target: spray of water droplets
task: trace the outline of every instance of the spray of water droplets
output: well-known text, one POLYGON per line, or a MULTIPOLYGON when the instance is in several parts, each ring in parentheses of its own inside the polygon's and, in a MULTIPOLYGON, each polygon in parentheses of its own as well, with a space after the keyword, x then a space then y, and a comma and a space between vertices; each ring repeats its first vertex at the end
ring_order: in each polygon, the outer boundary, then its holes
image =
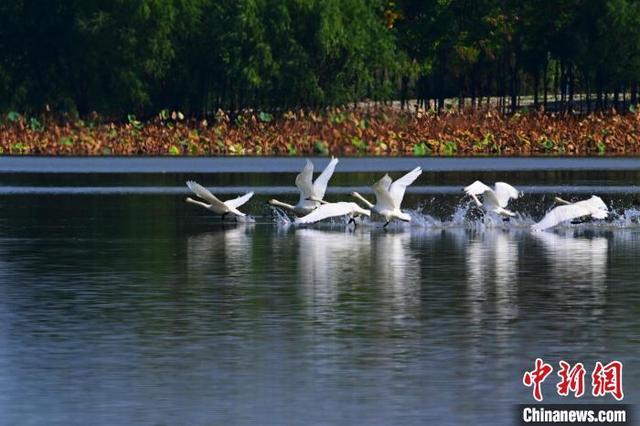
MULTIPOLYGON (((430 207, 429 203, 422 204, 413 209, 404 209, 411 217, 411 222, 393 221, 385 228, 389 230, 414 229, 469 229, 473 230, 494 229, 502 229, 527 230, 543 216, 549 210, 553 207, 534 206, 535 215, 525 211, 516 211, 516 216, 506 221, 500 216, 485 212, 465 200, 456 205, 452 213, 443 218, 427 213, 430 207)), ((627 228, 640 227, 640 209, 633 207, 611 209, 610 217, 606 220, 586 220, 581 223, 574 223, 566 222, 556 227, 562 229, 580 228, 584 229, 595 228, 615 228, 622 229, 627 228)), ((278 208, 272 208, 273 223, 279 228, 285 229, 294 225, 294 221, 285 212, 278 208)), ((361 217, 356 219, 357 228, 372 229, 381 228, 384 224, 384 219, 375 216, 371 218, 361 217)), ((316 228, 336 228, 348 226, 348 217, 330 219, 316 224, 306 226, 316 228)))

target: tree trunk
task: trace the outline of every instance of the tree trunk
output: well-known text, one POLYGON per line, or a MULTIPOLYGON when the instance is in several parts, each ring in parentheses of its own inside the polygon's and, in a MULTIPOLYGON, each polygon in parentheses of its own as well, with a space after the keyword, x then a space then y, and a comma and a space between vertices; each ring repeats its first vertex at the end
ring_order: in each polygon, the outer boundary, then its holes
POLYGON ((568 90, 568 110, 569 112, 573 112, 574 106, 574 93, 573 64, 569 63, 567 71, 567 76, 568 82, 567 86, 568 90))
POLYGON ((603 107, 603 102, 602 89, 599 87, 597 87, 597 93, 596 104, 596 108, 602 109, 603 107))
POLYGON ((586 77, 585 76, 586 96, 586 101, 587 113, 591 113, 592 108, 591 107, 591 94, 590 90, 591 90, 588 78, 586 77))
POLYGON ((539 79, 539 71, 537 67, 533 74, 533 80, 534 85, 533 89, 534 93, 534 109, 538 110, 539 98, 538 100, 539 79))
POLYGON ((476 109, 476 101, 478 88, 477 77, 477 73, 475 67, 474 68, 473 72, 472 70, 471 79, 471 107, 472 109, 476 109))
POLYGON ((558 103, 560 84, 560 64, 556 62, 554 81, 554 98, 555 110, 557 111, 559 108, 559 101, 558 103))
POLYGON ((545 63, 543 70, 543 89, 544 91, 543 106, 545 110, 547 109, 548 95, 548 83, 547 79, 548 67, 548 63, 545 63))
POLYGON ((507 57, 506 54, 502 61, 501 77, 500 82, 500 105, 501 113, 504 114, 506 113, 506 92, 507 90, 506 85, 506 81, 508 72, 507 61, 507 57))
POLYGON ((566 70, 563 62, 561 62, 560 65, 560 81, 561 103, 561 110, 563 111, 565 110, 566 102, 566 93, 567 95, 566 86, 566 70))
POLYGON ((403 75, 401 79, 401 91, 400 95, 401 99, 401 110, 404 110, 408 99, 408 89, 409 77, 405 75, 403 75))
POLYGON ((517 108, 518 83, 517 78, 517 65, 514 59, 514 63, 511 67, 511 83, 510 87, 511 107, 511 112, 512 114, 516 112, 517 108))

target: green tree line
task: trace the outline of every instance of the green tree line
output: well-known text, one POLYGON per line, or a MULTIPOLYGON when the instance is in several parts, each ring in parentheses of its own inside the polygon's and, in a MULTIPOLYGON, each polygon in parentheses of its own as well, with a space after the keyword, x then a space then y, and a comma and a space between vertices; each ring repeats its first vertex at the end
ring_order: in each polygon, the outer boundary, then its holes
POLYGON ((34 113, 48 109, 84 115, 92 112, 119 117, 131 112, 147 116, 167 107, 195 115, 209 114, 217 110, 314 108, 355 102, 418 99, 421 104, 443 107, 445 98, 467 98, 473 106, 486 102, 488 97, 499 98, 502 108, 517 108, 521 96, 531 96, 537 106, 551 101, 563 108, 603 108, 637 100, 640 71, 640 0, 178 0, 18 0, 0 2, 0 109, 34 113))

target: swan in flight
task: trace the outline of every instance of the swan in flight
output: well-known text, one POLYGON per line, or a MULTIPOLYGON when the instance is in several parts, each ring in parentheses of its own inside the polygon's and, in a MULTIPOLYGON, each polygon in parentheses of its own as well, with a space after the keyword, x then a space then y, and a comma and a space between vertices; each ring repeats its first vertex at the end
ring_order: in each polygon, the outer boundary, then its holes
POLYGON ((305 216, 296 219, 295 224, 305 224, 314 223, 329 218, 343 216, 347 215, 349 218, 349 223, 355 223, 355 217, 362 216, 360 215, 370 216, 371 214, 370 210, 362 209, 357 203, 351 202, 338 202, 334 203, 325 203, 316 208, 310 213, 305 216))
POLYGON ((237 198, 225 201, 221 201, 208 190, 196 182, 194 181, 187 181, 186 184, 193 193, 198 197, 209 203, 195 200, 189 197, 186 198, 186 202, 198 205, 220 215, 222 220, 229 214, 236 217, 243 217, 246 215, 238 210, 238 208, 247 202, 254 194, 252 191, 237 198))
POLYGON ((281 207, 293 212, 297 216, 302 216, 308 214, 318 207, 322 203, 327 187, 328 183, 334 172, 336 166, 338 162, 337 158, 332 157, 332 159, 315 181, 312 180, 314 167, 313 163, 308 159, 304 168, 301 173, 297 175, 295 182, 300 192, 299 202, 295 205, 288 204, 274 199, 269 200, 269 204, 277 207, 281 207))
POLYGON ((563 204, 554 208, 547 213, 541 221, 531 226, 533 231, 542 231, 554 227, 562 222, 590 216, 595 219, 604 219, 608 217, 608 208, 601 198, 595 195, 588 199, 573 203, 564 200, 558 197, 555 197, 556 202, 563 204))
POLYGON ((491 188, 480 181, 476 181, 463 189, 465 193, 473 198, 478 207, 484 207, 487 211, 492 212, 504 217, 507 220, 516 214, 506 209, 510 199, 517 199, 520 195, 519 191, 509 184, 502 182, 495 182, 495 189, 491 188), (480 195, 484 198, 482 204, 477 196, 480 195))
POLYGON ((387 174, 372 186, 372 188, 376 196, 376 205, 372 204, 357 192, 353 192, 352 196, 360 200, 373 212, 383 217, 386 221, 384 229, 394 218, 406 222, 411 222, 411 217, 406 213, 402 212, 400 208, 407 186, 411 185, 422 173, 421 167, 417 167, 394 182, 387 174))

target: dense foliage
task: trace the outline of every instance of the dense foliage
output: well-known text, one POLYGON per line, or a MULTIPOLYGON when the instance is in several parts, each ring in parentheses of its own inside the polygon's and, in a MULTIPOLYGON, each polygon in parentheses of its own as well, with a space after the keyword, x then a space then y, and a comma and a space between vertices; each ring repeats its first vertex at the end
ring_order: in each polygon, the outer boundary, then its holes
POLYGON ((519 95, 532 95, 535 103, 545 103, 549 94, 558 95, 560 108, 596 108, 624 101, 636 102, 640 69, 640 0, 160 0, 48 0, 17 0, 0 4, 0 110, 36 114, 46 110, 85 116, 93 111, 119 119, 130 113, 149 117, 164 108, 180 110, 191 116, 212 114, 219 108, 230 111, 246 108, 270 111, 281 109, 342 105, 350 101, 416 98, 442 105, 445 97, 468 98, 474 105, 490 96, 499 97, 502 107, 517 106, 519 95), (574 105, 579 94, 583 101, 574 105))
POLYGON ((422 156, 479 155, 640 155, 640 113, 619 114, 615 113, 568 114, 534 113, 504 115, 494 110, 479 112, 453 110, 441 113, 420 111, 416 113, 387 108, 346 110, 335 108, 322 113, 299 110, 286 112, 279 119, 265 113, 255 114, 248 111, 233 118, 220 111, 209 120, 186 119, 180 113, 164 111, 152 120, 144 124, 131 115, 126 123, 98 123, 80 120, 61 124, 56 120, 42 122, 16 115, 0 126, 0 154, 29 155, 324 155, 407 155, 422 156))

